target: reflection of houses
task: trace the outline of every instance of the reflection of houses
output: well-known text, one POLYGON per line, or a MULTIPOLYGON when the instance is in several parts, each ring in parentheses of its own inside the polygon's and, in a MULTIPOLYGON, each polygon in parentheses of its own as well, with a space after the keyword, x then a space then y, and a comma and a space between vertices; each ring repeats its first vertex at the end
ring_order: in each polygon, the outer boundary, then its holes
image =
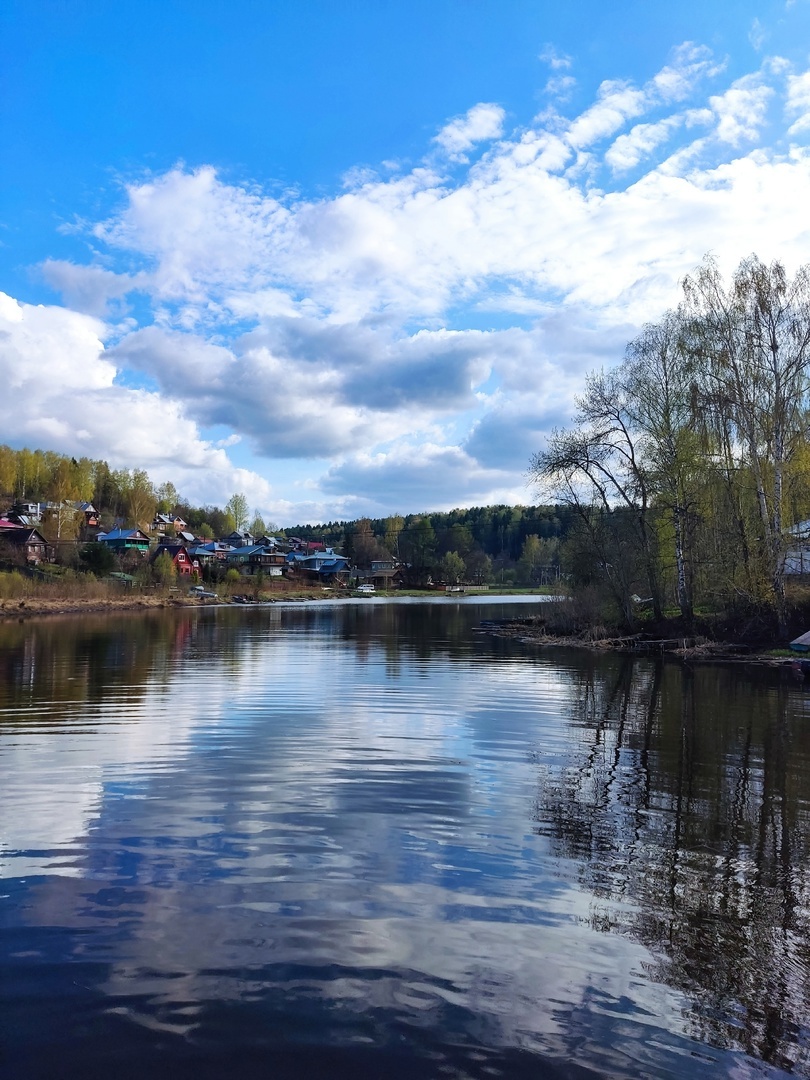
POLYGON ((200 571, 200 560, 182 545, 161 543, 157 547, 151 561, 154 562, 163 552, 168 553, 179 576, 189 576, 200 571))
POLYGON ((18 555, 23 558, 26 563, 34 565, 45 560, 47 547, 46 540, 38 530, 0 518, 0 546, 6 546, 18 555))
POLYGON ((121 554, 129 552, 144 554, 148 551, 150 542, 148 537, 138 528, 128 529, 116 528, 105 533, 99 533, 97 538, 98 542, 104 543, 115 552, 121 554))
POLYGON ((327 548, 322 551, 311 553, 294 551, 287 554, 288 573, 305 579, 328 583, 348 580, 348 558, 335 554, 332 549, 327 548))

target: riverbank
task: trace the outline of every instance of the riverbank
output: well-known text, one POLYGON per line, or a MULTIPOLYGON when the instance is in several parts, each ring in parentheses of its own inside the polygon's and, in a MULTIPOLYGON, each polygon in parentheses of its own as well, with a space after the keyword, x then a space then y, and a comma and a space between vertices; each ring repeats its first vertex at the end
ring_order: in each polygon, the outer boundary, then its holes
POLYGON ((715 663, 763 666, 776 669, 783 668, 792 669, 802 659, 801 655, 761 644, 747 644, 723 640, 714 641, 704 637, 659 637, 641 632, 633 635, 594 636, 593 633, 565 634, 550 632, 542 618, 530 617, 525 619, 491 623, 483 622, 481 629, 486 633, 540 647, 573 648, 602 652, 610 651, 627 653, 666 656, 687 663, 715 663))
MULTIPOLYGON (((318 586, 302 586, 276 587, 264 592, 257 598, 226 593, 195 596, 179 590, 122 590, 119 585, 111 586, 105 581, 94 581, 91 586, 81 582, 45 584, 20 578, 20 585, 13 595, 0 596, 0 621, 36 616, 133 611, 148 609, 226 605, 242 602, 246 604, 298 601, 319 601, 344 596, 352 597, 357 594, 349 590, 340 592, 318 586)), ((366 599, 383 600, 397 597, 424 598, 445 597, 444 593, 437 590, 411 590, 372 593, 366 599)), ((541 600, 546 593, 541 590, 492 589, 480 596, 503 596, 504 600, 530 595, 541 600)))

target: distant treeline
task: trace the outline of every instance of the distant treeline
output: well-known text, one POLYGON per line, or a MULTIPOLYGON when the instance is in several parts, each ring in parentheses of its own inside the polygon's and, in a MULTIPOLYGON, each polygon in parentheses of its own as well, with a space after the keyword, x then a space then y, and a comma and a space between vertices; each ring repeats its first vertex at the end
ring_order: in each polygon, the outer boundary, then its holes
POLYGON ((494 560, 517 561, 521 556, 526 539, 532 534, 543 540, 559 542, 566 532, 571 519, 571 513, 568 507, 495 505, 381 518, 334 521, 313 525, 295 525, 285 530, 287 534, 310 540, 324 540, 327 544, 344 547, 347 554, 352 554, 357 538, 372 535, 381 547, 397 558, 430 530, 432 537, 428 539, 435 553, 440 556, 454 550, 463 556, 476 547, 494 560))

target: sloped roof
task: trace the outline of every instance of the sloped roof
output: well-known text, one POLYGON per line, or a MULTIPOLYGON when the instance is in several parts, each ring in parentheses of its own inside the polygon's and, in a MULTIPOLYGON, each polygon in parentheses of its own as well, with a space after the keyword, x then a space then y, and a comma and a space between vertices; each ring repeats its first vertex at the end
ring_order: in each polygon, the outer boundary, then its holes
POLYGON ((134 539, 149 543, 149 538, 138 528, 127 529, 116 528, 104 533, 99 533, 97 540, 101 541, 105 541, 129 539, 134 539))

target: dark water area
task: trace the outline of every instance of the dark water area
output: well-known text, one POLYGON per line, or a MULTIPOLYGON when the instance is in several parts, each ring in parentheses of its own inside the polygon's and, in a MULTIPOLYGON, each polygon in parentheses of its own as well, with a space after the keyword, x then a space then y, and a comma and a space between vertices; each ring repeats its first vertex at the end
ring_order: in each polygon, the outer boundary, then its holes
POLYGON ((0 1077, 7 1078, 407 1078, 754 1077, 810 1074, 810 691, 780 675, 523 645, 476 632, 480 621, 530 609, 467 601, 298 605, 52 620, 0 626, 0 1077))

